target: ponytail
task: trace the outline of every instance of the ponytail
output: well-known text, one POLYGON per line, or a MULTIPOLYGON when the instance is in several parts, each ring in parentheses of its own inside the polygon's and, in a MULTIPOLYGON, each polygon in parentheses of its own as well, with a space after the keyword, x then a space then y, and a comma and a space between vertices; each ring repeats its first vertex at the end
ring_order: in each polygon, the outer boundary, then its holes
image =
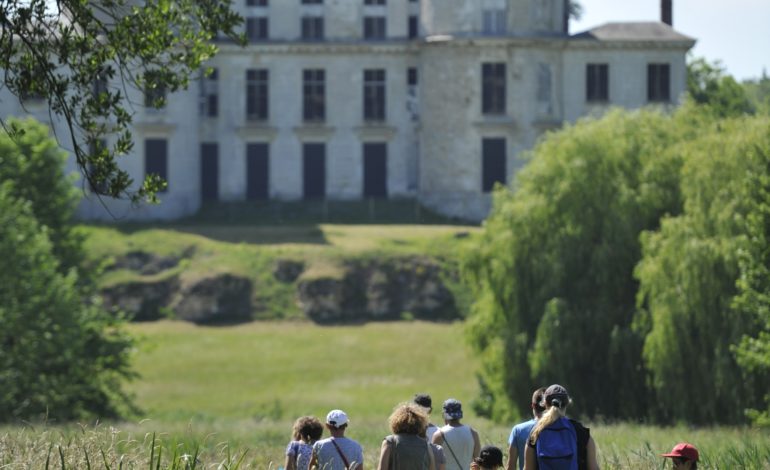
POLYGON ((560 407, 567 405, 562 403, 557 399, 552 400, 552 406, 548 408, 544 414, 538 419, 535 426, 531 432, 529 439, 531 444, 534 446, 541 431, 555 422, 565 414, 560 407))

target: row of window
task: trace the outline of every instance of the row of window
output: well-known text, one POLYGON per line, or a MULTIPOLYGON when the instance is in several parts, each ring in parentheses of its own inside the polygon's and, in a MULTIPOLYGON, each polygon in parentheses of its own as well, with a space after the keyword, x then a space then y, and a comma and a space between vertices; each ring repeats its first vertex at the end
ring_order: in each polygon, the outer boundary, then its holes
MULTIPOLYGON (((362 195, 367 198, 383 198, 388 196, 387 183, 387 144, 383 142, 363 143, 363 179, 362 195)), ((326 143, 304 143, 302 147, 303 195, 304 199, 322 199, 326 197, 326 143)), ((247 143, 246 148, 246 199, 251 200, 269 199, 269 164, 270 148, 268 143, 247 143)), ((491 191, 497 183, 506 184, 506 140, 502 138, 484 138, 482 142, 481 167, 481 189, 485 192, 491 191)), ((200 150, 200 173, 201 195, 204 200, 217 200, 219 196, 219 151, 217 143, 202 143, 200 150)), ((145 175, 155 174, 168 181, 169 177, 168 164, 168 142, 164 139, 147 139, 144 146, 145 154, 145 175)))
MULTIPOLYGON (((301 39, 316 41, 325 39, 325 25, 323 16, 311 15, 305 15, 300 18, 301 39)), ((269 20, 266 16, 247 17, 245 21, 246 27, 246 39, 252 43, 263 42, 270 39, 269 20)), ((387 21, 385 16, 372 16, 368 15, 363 17, 363 39, 368 40, 384 40, 387 36, 387 21)), ((409 15, 407 19, 408 38, 413 39, 419 37, 419 20, 417 15, 409 15)))
MULTIPOLYGON (((302 73, 302 90, 303 120, 310 122, 323 122, 326 118, 326 74, 324 69, 305 69, 302 73)), ((269 100, 269 69, 248 69, 246 73, 245 98, 245 116, 247 121, 267 121, 270 115, 269 100)), ((365 69, 363 73, 363 120, 368 121, 386 121, 386 71, 382 69, 365 69)), ((201 81, 201 114, 208 117, 216 117, 218 113, 218 74, 215 68, 210 75, 201 81)), ((418 77, 417 68, 409 68, 407 75, 407 86, 416 86, 418 77)), ((145 98, 146 106, 157 99, 154 88, 145 98)))
MULTIPOLYGON (((505 115, 507 90, 506 63, 482 63, 481 95, 482 115, 505 115)), ((246 73, 245 113, 247 121, 264 121, 269 119, 269 69, 248 69, 246 73)), ((326 117, 326 75, 324 69, 304 69, 303 73, 302 96, 304 121, 324 121, 326 117)), ((386 117, 386 71, 382 69, 368 69, 363 71, 363 119, 367 121, 384 121, 386 117)), ((652 63, 647 65, 647 101, 652 102, 667 102, 671 100, 670 85, 670 65, 666 63, 652 63)), ((588 63, 586 67, 586 102, 609 102, 609 65, 605 63, 588 63)), ((201 112, 203 116, 214 117, 218 116, 218 72, 215 68, 209 76, 201 81, 201 112)), ((162 87, 152 87, 145 92, 145 106, 149 107, 164 103, 165 91, 162 87)), ((418 77, 416 68, 408 68, 407 86, 416 86, 418 77)), ((107 85, 100 84, 94 87, 96 92, 107 85)))
MULTIPOLYGON (((609 82, 610 78, 609 69, 609 65, 605 63, 589 63, 586 67, 586 101, 591 102, 607 102, 610 100, 609 93, 609 82)), ((667 102, 671 100, 670 85, 670 65, 665 63, 652 63, 647 65, 647 100, 651 102, 667 102)))
MULTIPOLYGON (((483 63, 482 68, 482 113, 489 115, 504 115, 506 111, 506 63, 483 63)), ((664 63, 649 63, 647 67, 647 102, 669 102, 671 98, 670 85, 670 64, 664 63)), ((588 63, 586 67, 586 102, 609 102, 609 64, 588 63)))

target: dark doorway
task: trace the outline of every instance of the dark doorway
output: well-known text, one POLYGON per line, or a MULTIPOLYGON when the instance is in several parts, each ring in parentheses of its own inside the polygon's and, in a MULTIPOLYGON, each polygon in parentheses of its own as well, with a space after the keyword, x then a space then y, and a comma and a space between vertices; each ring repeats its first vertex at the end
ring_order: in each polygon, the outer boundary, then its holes
POLYGON ((489 193, 494 187, 495 183, 506 184, 506 140, 503 138, 485 138, 482 142, 482 156, 483 160, 482 167, 482 190, 489 193))
POLYGON ((265 143, 251 143, 247 145, 247 185, 246 196, 248 200, 266 200, 269 196, 269 145, 265 143))
POLYGON ((203 201, 214 201, 218 200, 218 147, 218 143, 201 143, 201 165, 200 169, 201 173, 201 192, 203 201))
POLYGON ((365 143, 363 146, 363 168, 364 172, 363 191, 364 198, 387 198, 387 143, 365 143))
POLYGON ((326 195, 326 181, 325 144, 321 143, 305 143, 303 146, 303 193, 305 199, 323 199, 326 195))

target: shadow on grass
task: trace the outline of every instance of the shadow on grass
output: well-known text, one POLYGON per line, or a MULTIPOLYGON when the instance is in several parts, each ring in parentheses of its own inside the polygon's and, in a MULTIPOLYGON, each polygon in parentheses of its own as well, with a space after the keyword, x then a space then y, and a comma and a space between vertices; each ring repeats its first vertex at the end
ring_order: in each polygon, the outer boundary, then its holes
POLYGON ((427 210, 413 199, 385 200, 372 199, 363 201, 289 201, 208 202, 193 216, 171 222, 125 223, 111 226, 127 234, 150 229, 163 229, 202 236, 213 240, 232 243, 267 244, 302 244, 325 245, 329 244, 319 224, 339 224, 356 225, 360 224, 397 225, 409 224, 424 225, 472 225, 466 222, 442 216, 427 210))

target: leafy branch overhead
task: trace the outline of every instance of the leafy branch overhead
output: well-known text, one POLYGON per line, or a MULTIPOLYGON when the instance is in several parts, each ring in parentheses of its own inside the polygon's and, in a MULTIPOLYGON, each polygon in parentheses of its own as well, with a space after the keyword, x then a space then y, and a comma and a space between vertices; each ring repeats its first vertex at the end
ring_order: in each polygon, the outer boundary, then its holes
MULTIPOLYGON (((242 43, 235 29, 243 19, 231 10, 231 0, 160 0, 141 2, 126 0, 1 0, 0 5, 0 66, 4 71, 1 85, 21 100, 41 99, 47 102, 50 113, 63 121, 68 135, 58 137, 63 145, 68 138, 80 169, 90 186, 111 197, 155 201, 155 193, 166 184, 158 176, 150 175, 137 188, 128 173, 119 167, 117 157, 128 154, 133 146, 131 131, 132 105, 128 98, 130 89, 174 91, 188 87, 189 80, 218 50, 212 41, 223 36, 242 43), (104 145, 107 136, 115 136, 110 145, 104 145)), ((164 105, 160 98, 151 104, 157 107, 164 105)))

